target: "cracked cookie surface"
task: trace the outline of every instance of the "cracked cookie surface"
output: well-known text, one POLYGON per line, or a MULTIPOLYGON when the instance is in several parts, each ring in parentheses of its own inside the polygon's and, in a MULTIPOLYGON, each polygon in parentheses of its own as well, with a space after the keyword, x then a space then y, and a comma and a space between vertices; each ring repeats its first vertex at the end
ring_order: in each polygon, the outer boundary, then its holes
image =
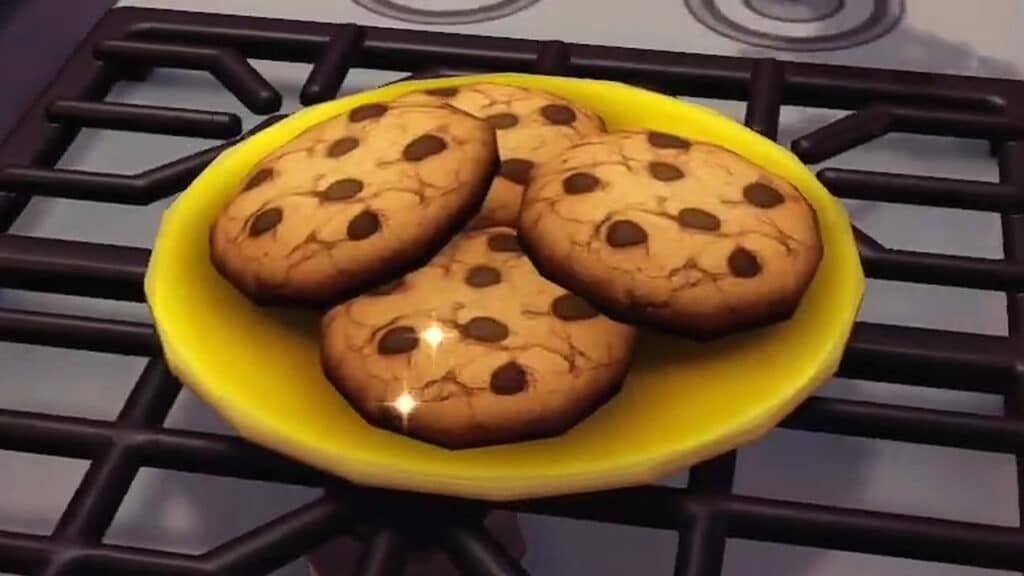
POLYGON ((494 131, 486 122, 442 103, 367 103, 307 130, 260 161, 247 176, 238 194, 227 203, 210 231, 211 260, 223 276, 253 300, 263 303, 332 303, 400 275, 429 259, 477 213, 497 166, 497 146, 494 131))
POLYGON ((816 217, 810 204, 791 184, 734 153, 720 147, 658 132, 630 131, 598 136, 579 143, 539 169, 525 193, 519 228, 524 247, 545 277, 588 299, 609 316, 624 321, 652 325, 687 337, 712 338, 790 317, 813 276, 823 252, 816 217))
POLYGON ((492 184, 480 213, 469 225, 470 229, 498 226, 516 226, 524 186, 528 183, 536 166, 555 156, 580 139, 605 132, 604 121, 596 114, 555 95, 542 91, 501 84, 482 83, 464 86, 441 88, 408 94, 399 98, 399 102, 433 102, 442 101, 485 120, 496 130, 501 167, 492 184))
POLYGON ((397 281, 335 307, 322 321, 322 360, 326 376, 368 422, 449 448, 466 448, 556 435, 568 429, 616 392, 628 368, 636 332, 633 327, 613 321, 599 314, 589 303, 542 278, 522 251, 513 229, 498 227, 466 232, 458 236, 428 264, 397 281))

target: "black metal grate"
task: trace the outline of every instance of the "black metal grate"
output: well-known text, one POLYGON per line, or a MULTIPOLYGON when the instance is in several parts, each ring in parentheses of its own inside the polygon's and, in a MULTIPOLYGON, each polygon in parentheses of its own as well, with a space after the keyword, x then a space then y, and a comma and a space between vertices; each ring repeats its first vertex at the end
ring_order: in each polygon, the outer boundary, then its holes
MULTIPOLYGON (((1014 454, 1024 463, 1024 127, 1024 82, 441 33, 141 9, 117 9, 100 22, 0 148, 0 231, 7 231, 34 195, 145 205, 179 192, 226 144, 129 176, 52 168, 83 126, 202 137, 233 137, 242 129, 234 114, 102 102, 115 81, 144 81, 148 69, 163 67, 207 70, 253 112, 267 115, 280 109, 281 96, 247 61, 252 58, 314 64, 300 96, 304 105, 334 98, 351 67, 422 73, 439 62, 459 70, 520 71, 616 79, 674 94, 747 101, 746 124, 776 138, 782 104, 845 109, 852 113, 792 142, 795 153, 813 163, 892 131, 989 140, 999 163, 1000 183, 834 169, 819 171, 822 182, 840 197, 1000 212, 1006 258, 986 259, 891 250, 858 231, 862 259, 869 277, 1006 292, 1010 336, 1000 337, 859 322, 839 372, 848 377, 1004 395, 1007 415, 996 417, 824 398, 810 399, 782 424, 790 428, 1014 454)), ((114 422, 0 409, 0 449, 91 460, 91 464, 51 536, 0 532, 0 571, 51 576, 76 574, 247 575, 272 571, 354 525, 371 532, 357 574, 399 574, 409 538, 424 539, 447 551, 463 573, 485 576, 526 573, 481 525, 484 503, 351 486, 232 437, 162 428, 162 424, 180 389, 163 364, 151 325, 0 308, 0 340, 153 357, 114 422), (140 466, 323 487, 323 497, 204 554, 189 555, 103 544, 102 539, 140 466), (432 513, 430 530, 420 529, 411 510, 432 513)), ((677 575, 719 575, 728 536, 1001 569, 1024 570, 1024 530, 732 495, 735 456, 731 453, 693 468, 689 488, 644 487, 504 505, 511 510, 678 531, 677 575)), ((148 252, 143 249, 0 233, 0 287, 139 301, 148 252)))

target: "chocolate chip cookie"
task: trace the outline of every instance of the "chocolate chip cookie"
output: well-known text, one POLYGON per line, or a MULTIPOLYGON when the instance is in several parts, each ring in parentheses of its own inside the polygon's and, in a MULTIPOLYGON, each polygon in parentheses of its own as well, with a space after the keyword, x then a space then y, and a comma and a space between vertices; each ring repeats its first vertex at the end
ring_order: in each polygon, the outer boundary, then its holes
POLYGON ((457 237, 427 265, 397 281, 335 307, 322 321, 322 360, 326 376, 368 422, 444 447, 458 449, 557 435, 567 430, 616 392, 627 370, 635 338, 635 329, 602 316, 588 302, 542 278, 522 251, 514 229, 500 227, 465 232, 457 237))
POLYGON ((494 129, 486 122, 442 103, 366 103, 308 130, 258 163, 220 214, 211 231, 211 260, 222 275, 246 295, 260 303, 330 304, 398 276, 428 260, 478 212, 497 167, 497 147, 494 129))
POLYGON ((823 251, 815 213, 804 197, 790 183, 727 149, 658 132, 634 131, 597 136, 578 143, 538 170, 525 194, 519 225, 522 244, 540 271, 549 279, 588 299, 603 312, 618 320, 646 324, 694 338, 712 338, 787 318, 792 314, 815 273, 823 251))
POLYGON ((501 164, 499 175, 494 181, 479 215, 468 226, 472 229, 493 226, 515 226, 520 208, 523 188, 529 181, 535 166, 553 157, 582 138, 604 132, 604 121, 596 114, 555 95, 542 91, 501 84, 482 83, 466 86, 440 88, 402 96, 399 101, 442 101, 485 120, 496 130, 501 164))

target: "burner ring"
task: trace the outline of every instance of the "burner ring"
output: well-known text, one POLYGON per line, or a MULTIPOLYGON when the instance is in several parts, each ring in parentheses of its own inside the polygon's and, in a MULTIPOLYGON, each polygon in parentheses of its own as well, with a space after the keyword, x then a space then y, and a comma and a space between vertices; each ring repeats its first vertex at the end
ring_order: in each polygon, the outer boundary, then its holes
MULTIPOLYGON (((790 36, 757 30, 736 21, 725 14, 716 0, 684 0, 685 5, 693 17, 704 26, 721 35, 748 45, 787 51, 825 51, 845 49, 871 42, 891 32, 902 19, 905 12, 905 0, 875 0, 869 15, 853 27, 843 30, 811 36, 790 36)), ((742 5, 756 16, 789 23, 811 23, 825 20, 820 17, 808 20, 779 19, 777 10, 773 12, 764 6, 770 0, 742 0, 742 5)), ((839 2, 841 9, 825 15, 825 19, 838 17, 847 3, 839 2)), ((777 8, 779 0, 774 0, 777 8)))
POLYGON ((743 0, 743 4, 752 12, 765 18, 788 22, 813 22, 826 20, 840 13, 845 8, 846 0, 743 0))
POLYGON ((378 15, 411 23, 441 25, 451 25, 475 23, 499 19, 514 14, 539 2, 541 0, 498 0, 472 8, 461 9, 433 10, 418 8, 391 0, 351 0, 357 5, 378 15))

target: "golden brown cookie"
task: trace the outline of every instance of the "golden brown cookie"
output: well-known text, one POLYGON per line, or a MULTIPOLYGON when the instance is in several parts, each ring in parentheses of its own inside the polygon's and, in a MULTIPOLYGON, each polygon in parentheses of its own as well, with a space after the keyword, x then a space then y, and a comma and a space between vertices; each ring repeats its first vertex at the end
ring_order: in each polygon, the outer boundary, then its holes
POLYGON ((523 188, 528 182, 535 166, 555 156, 572 144, 585 137, 605 132, 604 121, 596 114, 555 95, 542 91, 501 84, 483 83, 459 87, 448 87, 414 93, 401 97, 397 101, 442 101, 485 120, 497 131, 499 154, 502 161, 499 176, 494 180, 480 213, 469 225, 470 229, 498 226, 516 226, 523 188))
POLYGON ((814 210, 790 183, 726 149, 662 133, 637 131, 601 135, 576 144, 559 157, 539 169, 526 192, 519 225, 523 245, 541 272, 549 279, 590 300, 606 314, 621 321, 649 324, 675 333, 698 338, 709 338, 787 318, 792 314, 814 274, 823 252, 814 210))
POLYGON ((631 356, 636 329, 601 316, 589 303, 542 278, 521 250, 513 228, 493 228, 461 233, 427 265, 396 282, 334 308, 323 320, 322 359, 326 376, 367 421, 447 448, 464 448, 556 435, 568 429, 617 391, 631 356))
POLYGON ((331 303, 398 276, 428 260, 477 213, 498 165, 495 132, 486 122, 444 104, 436 103, 368 103, 308 130, 261 161, 251 172, 238 194, 227 203, 211 230, 211 260, 224 277, 257 302, 331 303))

